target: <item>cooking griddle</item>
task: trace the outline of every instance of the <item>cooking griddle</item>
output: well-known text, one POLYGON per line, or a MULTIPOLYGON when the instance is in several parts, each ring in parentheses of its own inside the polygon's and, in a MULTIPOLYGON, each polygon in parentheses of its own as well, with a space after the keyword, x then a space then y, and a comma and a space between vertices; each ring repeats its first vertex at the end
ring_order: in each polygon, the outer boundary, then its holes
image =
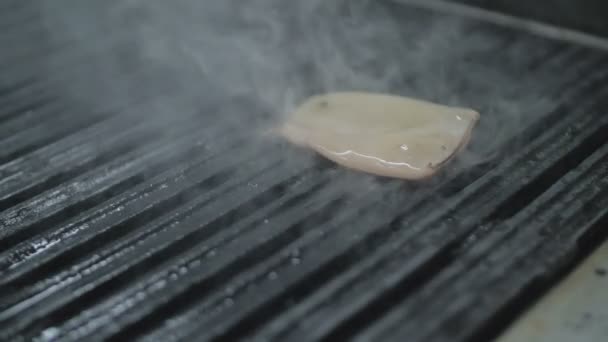
POLYGON ((205 97, 183 85, 168 68, 146 67, 130 53, 134 43, 100 35, 88 46, 50 36, 35 2, 10 1, 0 5, 1 74, 0 93, 0 341, 176 340, 369 341, 461 341, 490 339, 608 233, 608 118, 606 114, 608 55, 600 51, 402 4, 375 1, 401 23, 399 34, 413 51, 443 51, 420 63, 421 54, 404 54, 402 74, 391 90, 400 94, 453 104, 470 104, 483 114, 468 152, 429 182, 411 183, 350 172, 278 140, 260 138, 253 130, 243 130, 243 121, 263 127, 272 117, 253 98, 205 97), (95 83, 96 75, 110 72, 119 85, 124 78, 139 84, 135 89, 95 83), (123 69, 106 70, 104 56, 120 51, 123 69), (83 101, 78 92, 88 93, 97 88, 100 101, 83 101), (431 27, 453 28, 434 32, 431 27))

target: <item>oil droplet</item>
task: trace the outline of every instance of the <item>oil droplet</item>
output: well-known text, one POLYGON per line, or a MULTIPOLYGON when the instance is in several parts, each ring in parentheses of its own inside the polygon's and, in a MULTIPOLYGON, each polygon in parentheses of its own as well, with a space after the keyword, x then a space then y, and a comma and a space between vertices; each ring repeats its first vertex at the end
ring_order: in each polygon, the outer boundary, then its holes
POLYGON ((50 327, 52 328, 45 329, 42 333, 42 337, 43 341, 49 341, 53 339, 59 335, 60 331, 59 329, 55 327, 50 327))
POLYGON ((273 271, 272 273, 271 271, 268 275, 268 277, 270 280, 274 280, 278 278, 278 274, 277 273, 273 271))

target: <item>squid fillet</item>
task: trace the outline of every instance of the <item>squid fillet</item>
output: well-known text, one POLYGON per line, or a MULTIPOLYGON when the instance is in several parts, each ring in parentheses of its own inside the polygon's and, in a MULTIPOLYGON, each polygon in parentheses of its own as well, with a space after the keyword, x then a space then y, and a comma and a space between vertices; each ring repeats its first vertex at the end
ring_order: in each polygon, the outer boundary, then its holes
POLYGON ((280 134, 293 143, 301 146, 310 148, 329 159, 345 167, 377 175, 404 179, 415 180, 426 178, 434 174, 467 145, 474 127, 480 116, 475 110, 440 105, 424 101, 391 95, 356 92, 341 92, 314 96, 298 107, 279 129, 280 134))

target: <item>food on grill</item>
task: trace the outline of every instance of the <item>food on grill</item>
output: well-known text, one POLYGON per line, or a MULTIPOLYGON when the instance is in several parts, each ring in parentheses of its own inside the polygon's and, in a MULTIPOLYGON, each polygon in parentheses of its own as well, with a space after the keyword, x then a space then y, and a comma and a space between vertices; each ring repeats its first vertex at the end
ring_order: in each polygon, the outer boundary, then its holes
POLYGON ((281 127, 280 133, 290 141, 298 145, 308 147, 335 162, 346 167, 382 176, 415 180, 430 177, 468 143, 472 130, 479 118, 479 114, 475 110, 445 106, 398 96, 355 92, 345 92, 314 96, 301 105, 281 127))

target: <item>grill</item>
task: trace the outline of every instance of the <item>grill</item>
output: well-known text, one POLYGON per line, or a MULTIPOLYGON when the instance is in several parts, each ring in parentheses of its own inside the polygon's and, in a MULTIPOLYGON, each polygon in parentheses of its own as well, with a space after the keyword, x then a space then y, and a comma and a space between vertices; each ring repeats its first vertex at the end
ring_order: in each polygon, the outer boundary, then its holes
POLYGON ((256 132, 273 119, 264 106, 247 97, 201 96, 201 89, 188 89, 171 69, 144 62, 133 54, 133 40, 121 39, 109 28, 107 34, 84 32, 59 37, 48 32, 52 22, 38 2, 5 1, 0 10, 1 69, 0 97, 0 341, 39 340, 172 340, 380 341, 461 341, 490 339, 608 233, 608 117, 606 113, 608 58, 605 52, 405 4, 376 2, 400 23, 399 34, 412 53, 399 56, 404 66, 392 91, 437 101, 472 105, 483 114, 469 151, 439 176, 425 183, 410 183, 349 172, 274 139, 261 138, 256 132), (121 69, 106 69, 108 56, 121 55, 121 69), (117 82, 107 85, 94 81, 101 75, 117 82), (422 64, 416 51, 431 52, 422 64), (82 94, 98 93, 98 97, 84 102, 82 94), (432 35, 439 26, 449 36, 432 35), (95 42, 83 44, 83 35, 95 42))

